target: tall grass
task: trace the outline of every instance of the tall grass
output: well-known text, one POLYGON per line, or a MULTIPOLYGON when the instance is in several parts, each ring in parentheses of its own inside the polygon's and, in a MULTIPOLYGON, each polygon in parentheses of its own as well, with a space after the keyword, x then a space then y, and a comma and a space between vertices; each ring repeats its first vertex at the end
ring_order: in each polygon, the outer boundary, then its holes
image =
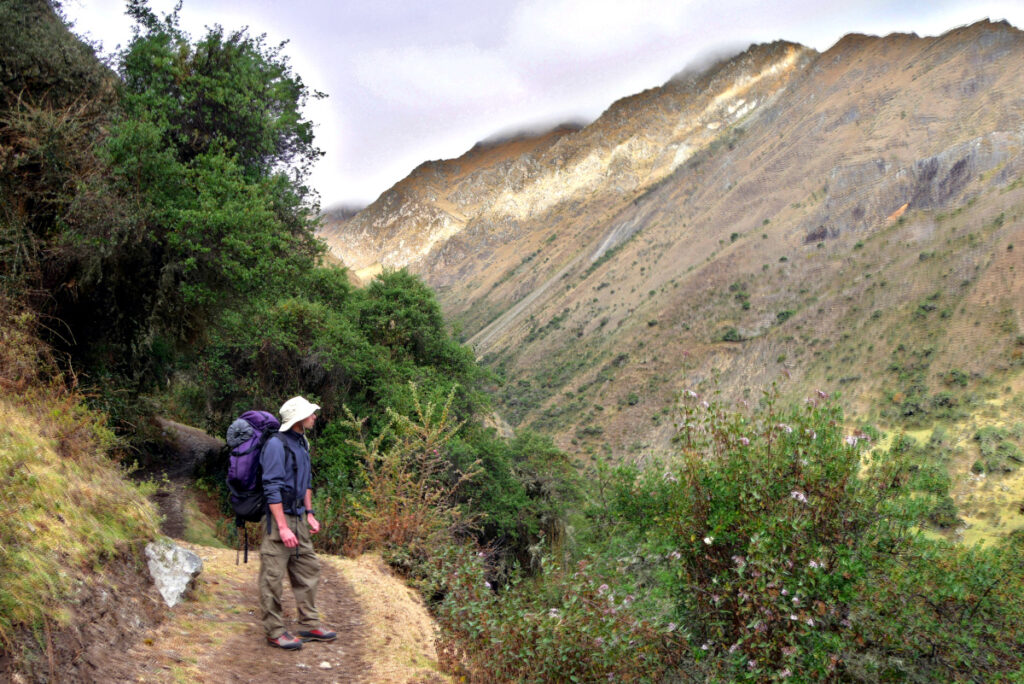
POLYGON ((0 308, 0 477, 0 578, 0 646, 9 651, 19 628, 46 629, 49 624, 65 625, 70 617, 64 602, 83 579, 88 579, 109 560, 140 541, 153 538, 157 531, 157 516, 144 491, 127 482, 108 454, 115 442, 102 417, 84 407, 81 396, 69 390, 45 348, 34 335, 35 318, 29 314, 13 312, 8 303, 0 308))

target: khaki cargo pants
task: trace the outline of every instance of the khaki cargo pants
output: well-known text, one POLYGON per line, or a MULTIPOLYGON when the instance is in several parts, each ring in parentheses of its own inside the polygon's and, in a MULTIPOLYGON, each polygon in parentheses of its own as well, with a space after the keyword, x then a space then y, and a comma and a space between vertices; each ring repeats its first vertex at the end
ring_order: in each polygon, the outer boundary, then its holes
POLYGON ((320 626, 320 616, 316 606, 316 594, 319 576, 320 563, 313 550, 310 531, 306 517, 286 515, 287 524, 300 541, 298 547, 289 549, 281 541, 276 521, 270 516, 271 532, 265 536, 260 549, 261 561, 258 583, 262 613, 262 622, 268 638, 275 639, 285 631, 281 600, 285 573, 288 575, 297 607, 299 624, 303 630, 311 630, 320 626))

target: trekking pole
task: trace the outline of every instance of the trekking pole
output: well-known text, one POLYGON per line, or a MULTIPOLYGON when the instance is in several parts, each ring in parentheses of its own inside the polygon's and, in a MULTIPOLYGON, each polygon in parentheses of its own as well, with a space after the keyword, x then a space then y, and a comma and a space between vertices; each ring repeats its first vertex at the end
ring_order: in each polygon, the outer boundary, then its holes
POLYGON ((243 522, 243 525, 236 527, 236 535, 238 538, 238 547, 236 547, 236 565, 239 565, 239 556, 242 552, 242 548, 244 545, 244 563, 248 563, 248 540, 247 529, 243 522))

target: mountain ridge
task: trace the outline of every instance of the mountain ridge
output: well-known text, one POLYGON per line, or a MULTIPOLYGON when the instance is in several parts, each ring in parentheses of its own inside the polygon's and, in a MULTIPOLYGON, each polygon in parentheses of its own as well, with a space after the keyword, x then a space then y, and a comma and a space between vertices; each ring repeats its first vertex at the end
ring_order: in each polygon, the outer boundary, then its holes
MULTIPOLYGON (((630 134, 618 136, 624 142, 618 146, 604 140, 606 127, 645 128, 631 121, 630 111, 657 99, 656 95, 667 90, 675 91, 677 98, 695 90, 691 81, 677 80, 615 102, 591 125, 579 130, 556 129, 532 138, 513 140, 517 148, 489 147, 492 156, 499 150, 508 152, 463 174, 460 167, 475 156, 479 145, 457 159, 444 162, 425 162, 346 225, 345 235, 337 235, 329 224, 322 233, 339 256, 357 272, 377 261, 388 267, 405 267, 423 258, 437 242, 446 242, 463 231, 471 220, 491 226, 518 222, 536 212, 550 209, 553 204, 571 200, 600 180, 595 175, 625 156, 619 150, 629 156, 642 159, 645 142, 630 134), (436 181, 446 175, 453 183, 442 196, 436 181), (420 245, 411 252, 405 244, 418 238, 420 245), (523 189, 540 185, 524 198, 523 189), (410 220, 416 227, 409 231, 410 220)), ((671 159, 654 160, 660 168, 642 170, 656 173, 655 181, 666 175, 664 170, 684 161, 690 150, 686 146, 671 159)), ((798 49, 794 44, 779 43, 762 47, 756 46, 745 53, 753 62, 781 46, 798 49)), ((662 129, 672 123, 664 112, 655 112, 662 129)), ((633 184, 644 188, 652 183, 634 179, 633 184)), ((719 68, 738 62, 732 60, 719 68)))
MULTIPOLYGON (((783 41, 754 47, 703 72, 616 101, 594 123, 542 150, 477 172, 431 195, 479 213, 419 253, 390 247, 419 240, 435 229, 430 214, 375 203, 353 219, 351 240, 363 240, 376 262, 421 273, 480 356, 503 375, 498 408, 510 423, 552 430, 562 446, 579 452, 608 449, 618 455, 666 446, 671 431, 665 408, 678 391, 716 377, 725 394, 739 399, 788 375, 794 395, 815 386, 843 390, 851 410, 863 420, 917 420, 905 397, 921 395, 929 408, 947 388, 941 376, 955 370, 970 377, 963 402, 1018 374, 1020 267, 1012 246, 1021 230, 1024 41, 1021 32, 1004 22, 983 21, 935 37, 847 35, 822 54, 783 41), (902 357, 931 349, 911 381, 890 367, 914 366, 902 357)), ((345 263, 354 264, 342 244, 328 240, 345 263)))

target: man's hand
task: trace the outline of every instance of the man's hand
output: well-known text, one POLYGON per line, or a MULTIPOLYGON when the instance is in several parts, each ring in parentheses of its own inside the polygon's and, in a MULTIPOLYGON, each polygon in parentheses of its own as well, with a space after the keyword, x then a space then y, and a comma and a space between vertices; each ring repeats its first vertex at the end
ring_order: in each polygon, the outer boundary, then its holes
POLYGON ((311 534, 314 534, 318 532, 320 528, 320 524, 316 518, 314 517, 313 513, 307 513, 307 521, 309 525, 311 534))
POLYGON ((284 545, 289 548, 294 548, 298 546, 299 542, 296 535, 286 526, 281 526, 279 529, 281 540, 284 545))

